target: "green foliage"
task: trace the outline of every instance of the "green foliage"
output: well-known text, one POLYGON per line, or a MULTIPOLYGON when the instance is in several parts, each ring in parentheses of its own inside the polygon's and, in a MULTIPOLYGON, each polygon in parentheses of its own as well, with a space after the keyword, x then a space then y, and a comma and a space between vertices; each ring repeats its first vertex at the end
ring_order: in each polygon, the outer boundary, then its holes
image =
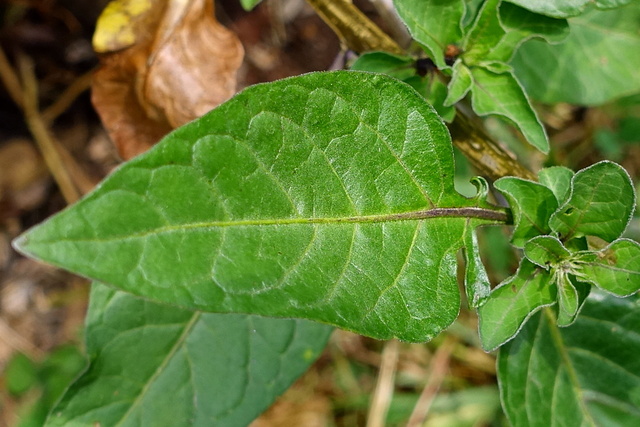
POLYGON ((608 11, 593 10, 569 20, 571 30, 569 35, 562 43, 553 45, 534 40, 525 43, 517 52, 512 62, 516 75, 522 82, 527 91, 533 98, 546 103, 566 102, 585 105, 599 105, 617 98, 640 91, 640 54, 640 34, 637 29, 640 18, 640 2, 634 1, 625 7, 608 11))
POLYGON ((93 425, 96 421, 103 425, 130 425, 175 426, 178 420, 188 420, 190 426, 229 426, 246 425, 271 404, 318 356, 325 345, 331 330, 328 326, 300 320, 263 318, 259 316, 214 314, 188 311, 143 300, 99 284, 93 284, 87 321, 87 351, 90 357, 90 367, 74 384, 54 410, 46 426, 93 425))
POLYGON ((619 239, 629 223, 635 204, 635 191, 627 172, 615 163, 604 161, 573 174, 562 168, 540 172, 546 182, 556 179, 554 191, 540 184, 513 177, 503 178, 495 183, 496 189, 503 193, 512 206, 515 226, 512 241, 513 245, 524 247, 524 257, 516 275, 506 280, 493 291, 486 304, 479 308, 481 340, 485 349, 493 350, 516 335, 526 320, 541 307, 557 304, 557 326, 568 326, 573 323, 592 285, 618 296, 627 296, 640 290, 640 244, 627 239, 619 239), (603 249, 589 248, 584 237, 596 238, 611 243, 603 249))
POLYGON ((255 7, 263 0, 239 0, 243 8, 248 11, 252 10, 255 7))
MULTIPOLYGON (((456 253, 467 244, 475 226, 498 221, 503 214, 479 198, 467 199, 458 194, 453 187, 453 157, 448 132, 432 108, 408 86, 388 77, 351 71, 307 75, 253 87, 195 122, 176 131, 148 153, 133 160, 111 175, 91 196, 27 233, 17 244, 22 251, 91 278, 153 300, 204 311, 250 313, 317 320, 381 339, 394 337, 416 342, 429 340, 456 319, 460 302, 456 276, 456 253)), ((470 295, 487 293, 488 282, 477 282, 487 275, 471 271, 470 295)), ((467 247, 468 258, 477 258, 475 247, 467 247)), ((480 269, 483 265, 471 262, 469 268, 480 269)))
MULTIPOLYGON (((46 425, 176 425, 247 425, 313 362, 326 342, 332 325, 380 339, 396 337, 411 342, 428 341, 454 321, 461 306, 457 276, 461 275, 469 307, 478 309, 480 339, 485 350, 499 349, 498 368, 503 405, 513 425, 634 425, 640 420, 637 372, 638 299, 614 300, 640 290, 640 244, 622 237, 635 209, 635 189, 625 169, 606 160, 576 172, 558 165, 539 171, 539 182, 508 176, 495 181, 495 188, 509 204, 508 210, 488 204, 489 185, 482 177, 471 180, 478 193, 469 199, 456 191, 452 143, 444 121, 453 121, 458 108, 501 117, 516 127, 528 143, 547 153, 549 140, 527 93, 544 102, 568 101, 594 105, 638 90, 639 3, 608 11, 596 10, 624 6, 629 0, 485 1, 395 0, 396 9, 423 52, 419 56, 371 52, 361 55, 348 72, 314 73, 249 88, 213 111, 170 134, 151 151, 124 164, 86 198, 26 233, 14 243, 20 251, 95 280, 86 326, 90 366, 59 403, 46 425), (489 257, 515 250, 522 255, 517 271, 492 290, 481 257, 476 227, 513 222, 510 248, 493 243, 489 257), (458 270, 459 253, 465 264, 458 270)), ((15 362, 9 384, 14 394, 25 393, 34 383, 32 366, 25 360, 15 362)), ((248 10, 259 1, 241 1, 248 10)))
POLYGON ((546 309, 532 317, 515 339, 500 348, 497 365, 503 406, 513 426, 580 425, 617 426, 632 426, 640 423, 640 380, 637 374, 640 370, 640 360, 637 356, 640 346, 638 331, 640 327, 640 308, 637 298, 619 299, 598 291, 592 293, 575 323, 568 328, 557 328, 553 311, 546 309))

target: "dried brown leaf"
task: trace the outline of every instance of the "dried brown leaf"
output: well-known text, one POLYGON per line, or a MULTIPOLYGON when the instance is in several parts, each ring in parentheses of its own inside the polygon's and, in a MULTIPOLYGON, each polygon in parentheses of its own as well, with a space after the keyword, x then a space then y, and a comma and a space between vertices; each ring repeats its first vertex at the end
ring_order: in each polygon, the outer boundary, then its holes
MULTIPOLYGON (((120 10, 119 19, 129 17, 133 29, 119 26, 98 25, 97 34, 113 26, 120 32, 135 33, 133 45, 129 34, 123 43, 119 44, 117 35, 113 35, 111 46, 128 48, 104 54, 101 59, 102 66, 95 75, 93 86, 93 102, 108 132, 116 144, 121 157, 128 159, 146 150, 172 129, 193 120, 231 97, 236 89, 236 73, 242 62, 243 48, 236 36, 217 22, 214 17, 212 0, 178 0, 164 1, 156 0, 151 8, 143 9, 144 17, 120 10)), ((105 51, 108 42, 98 47, 105 51)), ((99 40, 110 40, 104 34, 99 40)))

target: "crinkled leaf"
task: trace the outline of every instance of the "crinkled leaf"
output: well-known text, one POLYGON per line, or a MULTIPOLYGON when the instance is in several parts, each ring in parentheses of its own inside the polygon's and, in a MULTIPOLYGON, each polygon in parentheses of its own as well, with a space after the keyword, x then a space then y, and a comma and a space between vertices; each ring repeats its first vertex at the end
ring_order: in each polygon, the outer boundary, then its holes
POLYGON ((548 270, 550 266, 556 266, 570 257, 570 253, 556 237, 546 236, 537 236, 526 242, 524 246, 524 254, 530 261, 548 270))
POLYGON ((619 299, 595 292, 587 301, 580 316, 572 326, 559 329, 550 310, 545 310, 530 319, 515 339, 502 347, 499 352, 497 366, 503 406, 512 426, 541 426, 558 425, 581 426, 629 426, 640 425, 640 358, 636 357, 640 352, 640 308, 637 299, 619 299))
POLYGON ((635 206, 635 191, 630 178, 625 169, 614 163, 607 161, 602 161, 576 173, 572 180, 572 192, 569 200, 554 213, 550 219, 549 223, 553 231, 557 232, 563 240, 584 236, 596 236, 608 242, 612 241, 620 236, 629 222, 635 206))
POLYGON ((571 169, 561 166, 554 166, 547 168, 541 169, 538 173, 539 182, 549 188, 554 194, 560 205, 565 204, 571 193, 571 180, 575 174, 571 169))
POLYGON ((445 53, 447 45, 459 43, 463 39, 462 22, 465 12, 465 0, 444 1, 440 0, 394 0, 397 12, 406 25, 414 39, 423 45, 439 69, 447 68, 445 61, 445 53))
POLYGON ((557 291, 555 283, 551 283, 549 274, 532 263, 525 258, 523 258, 516 274, 506 280, 494 289, 484 305, 480 306, 478 310, 479 318, 479 332, 483 348, 488 351, 494 350, 515 336, 529 317, 542 307, 555 303, 557 291))
POLYGON ((460 101, 470 91, 473 84, 473 81, 471 73, 468 67, 460 60, 457 60, 453 66, 452 77, 448 85, 447 96, 443 103, 446 106, 450 106, 460 101))
POLYGON ((551 191, 545 186, 535 182, 513 177, 505 177, 495 181, 495 188, 503 194, 510 204, 514 225, 514 230, 512 236, 512 244, 518 247, 523 247, 528 240, 539 235, 549 234, 550 230, 548 223, 550 217, 556 210, 558 206, 557 200, 551 191))
POLYGON ((600 288, 619 296, 628 296, 640 290, 640 246, 637 242, 626 239, 619 239, 600 251, 596 252, 597 257, 591 260, 581 263, 578 273, 582 279, 594 284, 600 288))
POLYGON ((562 18, 580 15, 592 5, 601 9, 616 8, 632 2, 634 0, 532 0, 505 0, 521 6, 534 12, 553 17, 562 18))
POLYGON ((547 152, 549 148, 548 138, 544 129, 529 101, 527 95, 511 72, 495 73, 483 68, 475 67, 471 69, 474 81, 472 92, 472 105, 475 112, 480 115, 487 115, 492 114, 501 116, 513 122, 523 134, 528 142, 543 152, 547 152))
POLYGON ((531 97, 546 103, 566 102, 585 105, 598 105, 623 96, 640 92, 640 54, 640 34, 637 29, 640 18, 640 2, 636 1, 623 8, 609 11, 591 11, 582 16, 570 19, 570 35, 560 44, 552 45, 534 40, 524 43, 517 52, 512 62, 517 76, 531 97))
POLYGON ((456 254, 464 245, 470 217, 487 216, 504 220, 504 213, 476 207, 477 201, 459 196, 453 185, 454 166, 450 137, 441 119, 416 91, 396 79, 380 74, 343 71, 328 73, 316 73, 251 87, 210 113, 171 134, 156 149, 123 165, 88 197, 25 234, 16 244, 25 253, 144 297, 202 311, 251 313, 277 317, 305 317, 380 338, 396 337, 409 341, 426 341, 454 321, 460 306, 456 275, 456 254))
POLYGON ((130 425, 154 427, 163 426, 231 426, 246 425, 271 404, 321 353, 331 331, 328 326, 302 320, 274 319, 238 314, 214 314, 188 311, 143 300, 99 284, 94 284, 86 321, 87 351, 90 358, 90 367, 70 388, 49 417, 47 426, 103 426, 130 425))

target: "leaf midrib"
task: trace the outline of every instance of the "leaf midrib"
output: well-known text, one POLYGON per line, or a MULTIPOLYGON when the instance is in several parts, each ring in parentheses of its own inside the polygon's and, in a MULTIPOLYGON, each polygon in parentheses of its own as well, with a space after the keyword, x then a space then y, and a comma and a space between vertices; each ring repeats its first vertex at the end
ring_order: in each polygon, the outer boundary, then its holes
MULTIPOLYGON (((497 207, 493 209, 473 207, 452 207, 448 208, 437 208, 399 213, 366 215, 342 217, 290 218, 231 220, 221 221, 210 221, 180 224, 172 224, 140 232, 100 239, 92 238, 83 239, 73 238, 64 239, 56 238, 54 242, 106 241, 145 237, 154 234, 160 234, 175 231, 183 231, 193 229, 209 229, 235 227, 253 227, 287 225, 324 225, 355 224, 412 221, 440 218, 475 218, 495 222, 507 223, 509 219, 506 209, 497 207)), ((22 237, 17 243, 18 247, 28 250, 29 243, 29 235, 22 237)), ((45 240, 37 240, 37 243, 49 243, 45 240)))

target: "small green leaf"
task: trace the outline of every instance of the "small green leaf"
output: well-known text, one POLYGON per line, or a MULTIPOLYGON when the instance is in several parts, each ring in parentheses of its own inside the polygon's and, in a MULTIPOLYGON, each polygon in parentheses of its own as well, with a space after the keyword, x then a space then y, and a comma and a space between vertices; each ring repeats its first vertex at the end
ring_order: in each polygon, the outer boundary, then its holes
POLYGON ((93 284, 86 322, 87 348, 91 363, 88 369, 69 389, 50 416, 46 426, 113 426, 117 425, 195 427, 247 425, 273 402, 300 375, 312 364, 322 351, 331 331, 328 326, 301 320, 275 319, 233 314, 208 314, 183 310, 142 300, 99 284, 93 284))
POLYGON ((608 242, 612 241, 620 236, 629 222, 635 206, 635 191, 628 173, 620 165, 607 161, 603 161, 577 172, 572 180, 572 192, 568 201, 557 210, 551 217, 549 223, 553 231, 558 232, 562 240, 568 240, 574 237, 587 236, 596 236, 608 242))
POLYGON ((571 32, 564 42, 554 45, 535 40, 528 41, 519 48, 512 62, 516 75, 532 98, 550 104, 562 102, 584 105, 599 105, 620 97, 640 92, 640 54, 640 34, 637 30, 640 17, 640 2, 636 1, 625 7, 609 11, 593 10, 583 15, 569 20, 571 32))
POLYGON ((618 239, 605 248, 595 253, 598 256, 594 259, 580 263, 579 269, 575 274, 579 274, 582 280, 590 282, 602 289, 618 296, 628 296, 640 290, 640 246, 637 242, 626 239, 618 239))
POLYGON ((475 112, 480 115, 498 115, 508 119, 514 123, 523 134, 527 141, 541 151, 546 153, 549 149, 548 139, 545 130, 532 107, 525 92, 512 73, 507 72, 498 74, 482 68, 475 67, 471 69, 474 82, 472 93, 472 106, 475 112))
POLYGON ((549 234, 550 230, 548 223, 550 217, 558 206, 556 198, 548 188, 538 183, 519 178, 511 177, 505 177, 496 181, 494 185, 507 199, 511 207, 514 225, 514 229, 512 237, 512 244, 518 247, 524 247, 525 243, 532 238, 539 235, 549 234))
POLYGON ((550 275, 523 257, 516 275, 506 280, 494 289, 484 305, 480 306, 478 310, 479 318, 479 332, 483 348, 488 351, 494 350, 515 336, 529 317, 542 307, 556 303, 557 288, 555 284, 550 282, 550 275))
POLYGON ((570 17, 580 15, 592 5, 594 5, 600 9, 617 8, 632 2, 634 0, 534 0, 505 0, 537 13, 553 17, 562 18, 570 17))
POLYGON ((560 205, 565 204, 571 193, 571 180, 575 174, 572 170, 562 166, 554 166, 547 168, 541 169, 538 173, 539 182, 549 188, 554 194, 560 205))
POLYGON ((463 45, 463 53, 462 57, 465 63, 470 66, 478 64, 484 61, 503 60, 500 58, 493 58, 492 53, 493 49, 498 45, 506 33, 501 24, 498 14, 498 10, 501 0, 487 0, 483 4, 472 26, 467 33, 463 45))
POLYGON ((551 267, 557 266, 568 259, 571 255, 570 253, 557 238, 550 236, 537 236, 526 242, 524 246, 524 254, 530 261, 548 270, 551 267))
POLYGON ((446 106, 450 106, 460 101, 470 91, 473 84, 473 81, 471 73, 469 69, 461 60, 457 60, 453 66, 453 74, 448 86, 448 93, 446 98, 443 103, 446 106))
POLYGON ((470 66, 494 62, 506 62, 510 60, 519 46, 524 42, 532 38, 542 38, 548 42, 556 43, 564 39, 569 33, 569 27, 567 21, 563 19, 556 19, 540 15, 509 3, 505 3, 498 0, 491 0, 485 2, 472 27, 465 37, 463 59, 466 64, 470 66))
POLYGON ((418 91, 424 95, 426 100, 432 105, 438 114, 445 122, 450 123, 455 117, 456 112, 455 107, 445 105, 445 101, 448 96, 447 86, 444 82, 437 78, 434 78, 430 80, 424 79, 421 80, 427 80, 428 84, 423 91, 418 91))
POLYGON ((562 275, 565 288, 562 292, 559 288, 558 295, 558 305, 553 308, 556 308, 557 325, 561 327, 566 327, 571 325, 575 322, 582 307, 590 293, 592 287, 590 284, 579 281, 570 275, 562 275))
POLYGON ((416 76, 416 61, 412 57, 396 55, 384 52, 369 52, 360 55, 356 61, 351 65, 351 69, 355 71, 366 71, 382 73, 389 75, 403 81, 412 77, 416 76))
POLYGON ((483 304, 489 296, 491 292, 491 284, 481 259, 476 233, 473 229, 468 229, 469 232, 465 235, 465 246, 464 250, 465 264, 465 287, 468 303, 471 308, 476 308, 483 304))
POLYGON ((439 69, 448 68, 445 62, 445 52, 447 45, 459 43, 463 39, 462 26, 462 20, 465 14, 465 0, 423 0, 419 1, 411 0, 394 0, 397 12, 408 28, 410 33, 415 40, 422 44, 439 69))
POLYGON ((242 6, 245 10, 249 11, 256 7, 262 0, 240 0, 240 2, 242 6))
POLYGON ((512 426, 548 426, 555 425, 578 426, 631 426, 640 425, 640 362, 640 351, 640 308, 637 299, 618 299, 595 291, 585 304, 580 316, 572 326, 565 328, 558 328, 551 310, 544 310, 530 319, 514 340, 500 348, 497 364, 502 403, 512 426))
POLYGON ((272 317, 304 318, 320 321, 381 339, 396 337, 409 341, 427 341, 452 323, 458 314, 460 299, 456 274, 456 255, 464 246, 471 218, 488 223, 507 219, 503 210, 478 207, 478 200, 465 198, 455 191, 453 155, 449 133, 439 116, 414 89, 396 79, 381 74, 341 71, 311 74, 251 87, 201 118, 175 131, 150 151, 119 168, 88 197, 28 232, 16 244, 22 251, 91 278, 152 300, 203 311, 259 314, 272 317))

